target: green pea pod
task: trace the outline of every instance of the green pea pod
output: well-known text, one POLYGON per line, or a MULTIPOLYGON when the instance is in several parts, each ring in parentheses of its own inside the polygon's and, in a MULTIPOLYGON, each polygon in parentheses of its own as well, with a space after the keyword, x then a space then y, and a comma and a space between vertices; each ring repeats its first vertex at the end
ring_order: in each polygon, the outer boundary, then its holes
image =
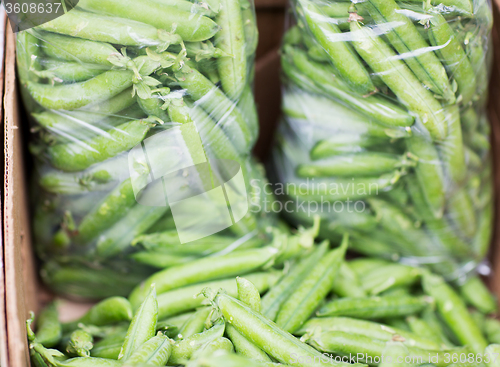
POLYGON ((256 16, 255 11, 252 6, 247 6, 241 8, 242 15, 243 27, 245 39, 245 53, 247 57, 253 57, 256 51, 258 43, 259 34, 256 21, 256 16))
POLYGON ((199 350, 194 353, 192 357, 193 360, 198 360, 202 358, 206 358, 215 355, 230 353, 234 353, 234 348, 232 342, 228 339, 224 337, 219 337, 214 340, 209 342, 205 345, 199 350))
POLYGON ((401 10, 394 0, 369 0, 370 6, 365 5, 370 13, 377 23, 382 25, 391 24, 397 24, 397 26, 393 26, 390 31, 385 34, 392 45, 400 55, 412 55, 403 58, 404 61, 413 72, 418 79, 430 90, 434 93, 440 95, 446 102, 451 104, 455 102, 455 95, 450 85, 446 71, 433 51, 422 52, 420 51, 429 49, 429 45, 422 37, 413 23, 401 10))
POLYGON ((201 333, 205 328, 206 323, 211 311, 210 307, 206 307, 196 311, 182 326, 179 330, 176 339, 183 340, 181 339, 186 339, 190 337, 195 334, 201 333))
POLYGON ((246 278, 237 277, 236 281, 238 292, 238 299, 247 304, 256 312, 260 312, 261 308, 261 302, 260 293, 257 287, 246 278))
POLYGON ((430 19, 430 40, 437 49, 436 51, 439 55, 453 77, 457 84, 459 96, 457 100, 464 105, 468 105, 473 98, 476 91, 476 76, 469 60, 462 47, 458 41, 453 30, 443 16, 438 13, 433 13, 430 19))
POLYGON ((271 362, 271 360, 267 354, 260 348, 252 342, 250 341, 231 325, 230 324, 226 326, 226 332, 229 338, 233 344, 235 349, 236 353, 247 358, 258 361, 267 362, 271 362))
MULTIPOLYGON (((372 339, 361 335, 351 334, 343 332, 320 332, 312 333, 312 335, 307 342, 317 349, 325 353, 333 353, 343 355, 353 355, 362 356, 360 360, 371 361, 378 359, 381 360, 383 351, 385 350, 386 342, 372 339)), ((407 346, 408 351, 412 361, 419 364, 432 363, 438 367, 444 367, 448 365, 446 352, 439 352, 431 353, 427 350, 423 350, 415 347, 407 346), (435 359, 431 359, 432 355, 435 359)), ((467 349, 460 349, 456 353, 466 353, 467 349)), ((373 364, 373 362, 368 363, 373 364)))
POLYGON ((27 87, 30 93, 37 102, 47 109, 56 109, 73 110, 98 101, 103 101, 116 95, 132 86, 132 79, 134 75, 132 71, 122 70, 109 70, 93 78, 83 82, 65 85, 54 86, 47 84, 40 84, 33 82, 28 82, 27 87))
MULTIPOLYGON (((459 12, 461 12, 469 15, 473 13, 473 5, 471 1, 469 0, 430 0, 430 4, 437 6, 441 4, 452 9, 456 9, 459 12)), ((410 0, 410 2, 415 2, 420 3, 420 1, 418 0, 410 0)))
POLYGON ((146 342, 151 339, 155 335, 158 316, 158 304, 156 296, 156 290, 153 284, 150 288, 149 293, 135 313, 128 330, 118 358, 119 360, 126 361, 146 342))
POLYGON ((365 297, 366 294, 357 275, 349 266, 347 262, 343 262, 340 267, 338 274, 333 283, 332 290, 335 294, 341 297, 365 297))
POLYGON ((458 106, 447 107, 448 119, 448 135, 438 147, 439 150, 443 158, 445 172, 454 184, 460 184, 464 179, 466 175, 466 169, 464 147, 462 136, 462 128, 460 122, 460 116, 458 106))
POLYGON ((213 341, 223 336, 224 332, 225 326, 224 324, 217 324, 211 328, 201 333, 195 334, 190 337, 179 342, 174 345, 168 362, 169 365, 174 365, 183 364, 192 357, 194 353, 204 345, 213 341))
POLYGON ((174 266, 189 262, 194 260, 198 257, 187 256, 181 255, 171 255, 159 252, 149 251, 142 251, 140 252, 136 252, 130 255, 130 258, 134 259, 136 262, 150 266, 155 268, 162 269, 172 266, 174 266))
POLYGON ((470 316, 466 307, 461 298, 456 293, 440 276, 429 273, 424 273, 422 277, 424 291, 429 295, 434 298, 439 312, 444 321, 454 333, 461 343, 470 347, 474 353, 482 353, 486 347, 487 343, 481 332, 470 316))
POLYGON ((388 341, 382 353, 385 358, 379 365, 379 367, 394 367, 398 366, 403 367, 410 367, 412 363, 406 362, 409 360, 410 354, 407 347, 400 341, 388 341), (401 360, 404 362, 400 363, 397 361, 401 360))
MULTIPOLYGON (((153 26, 132 20, 132 18, 122 18, 87 12, 73 8, 71 11, 53 20, 38 26, 38 29, 84 39, 120 45, 135 46, 157 45, 161 42, 158 37, 158 30, 153 26), (75 24, 81 25, 75 29, 75 24)), ((84 5, 84 0, 81 5, 84 5)))
POLYGON ((362 27, 359 22, 353 21, 350 24, 354 47, 361 56, 376 73, 378 73, 384 82, 396 95, 401 102, 412 112, 417 115, 431 135, 434 140, 443 140, 447 135, 447 125, 443 110, 440 104, 428 90, 424 88, 420 82, 411 71, 389 46, 368 27, 362 27))
POLYGON ((348 245, 348 235, 344 235, 340 248, 328 252, 299 284, 294 291, 282 305, 276 319, 276 324, 285 330, 292 333, 300 327, 314 312, 330 291, 336 276, 343 261, 348 245))
POLYGON ((355 91, 362 95, 367 95, 377 90, 374 86, 367 71, 354 51, 348 43, 342 42, 340 37, 341 33, 340 29, 327 18, 315 4, 307 0, 300 0, 299 2, 303 16, 311 33, 327 53, 330 57, 331 61, 342 77, 355 91))
POLYGON ((478 275, 471 277, 464 283, 460 285, 459 288, 460 293, 464 299, 467 303, 473 306, 482 313, 487 314, 496 312, 498 308, 496 299, 483 282, 478 275))
POLYGON ((42 310, 39 315, 37 319, 36 341, 44 346, 44 347, 49 348, 54 346, 58 344, 61 338, 62 334, 62 328, 60 323, 58 319, 58 313, 57 308, 55 303, 51 303, 42 310))
MULTIPOLYGON (((207 287, 215 289, 225 289, 229 295, 236 297, 238 293, 236 283, 233 278, 209 282, 205 282, 173 290, 159 295, 158 298, 160 319, 162 318, 188 311, 200 307, 203 303, 204 298, 199 294, 203 289, 207 287)), ((254 273, 246 275, 245 278, 250 281, 256 286, 260 293, 264 293, 268 289, 279 279, 280 272, 263 272, 261 273, 254 273)))
POLYGON ((153 224, 169 210, 169 206, 159 207, 150 207, 137 204, 129 209, 127 213, 120 220, 99 235, 96 245, 96 249, 97 255, 104 259, 112 257, 129 248, 134 238, 140 235, 150 228, 153 224))
POLYGON ((365 291, 369 294, 376 295, 394 287, 406 286, 410 286, 417 282, 420 279, 421 269, 399 264, 391 264, 382 268, 378 268, 363 274, 360 280, 365 291))
POLYGON ((500 345, 498 344, 491 344, 485 349, 484 353, 484 357, 485 355, 487 361, 485 361, 487 366, 492 367, 499 367, 500 363, 498 360, 498 356, 500 355, 500 345))
POLYGON ((387 342, 398 338, 398 336, 404 339, 402 342, 407 345, 426 350, 437 350, 441 349, 440 343, 427 338, 422 335, 375 322, 344 317, 328 317, 324 318, 310 318, 300 329, 295 332, 296 335, 304 335, 307 333, 312 333, 318 329, 329 332, 344 332, 350 334, 355 334, 362 335, 371 339, 387 342))
MULTIPOLYGON (((249 340, 253 342, 269 355, 284 364, 289 364, 301 367, 318 367, 323 365, 322 356, 319 352, 299 340, 280 328, 274 323, 264 316, 252 310, 247 306, 241 302, 223 293, 219 293, 215 298, 214 303, 227 321, 231 320, 231 324, 244 336, 249 340)), ((336 367, 347 366, 348 364, 334 362, 332 365, 336 367)))
POLYGON ((404 297, 394 296, 380 296, 378 297, 356 298, 345 298, 337 299, 325 304, 317 313, 318 316, 342 316, 366 319, 376 319, 410 315, 415 314, 423 310, 425 306, 429 304, 429 299, 425 297, 420 297, 408 296, 404 297))
POLYGON ((445 199, 445 189, 443 169, 436 149, 431 142, 420 136, 415 135, 406 141, 410 152, 418 158, 418 163, 415 169, 417 181, 420 185, 424 198, 431 210, 432 215, 436 218, 440 218, 443 214, 445 199))
POLYGON ((235 354, 229 353, 216 353, 218 354, 208 357, 198 359, 199 366, 208 367, 263 367, 282 366, 282 364, 277 363, 273 363, 266 361, 259 361, 235 354))
POLYGON ((153 284, 155 284, 159 294, 178 288, 195 283, 217 279, 240 274, 244 274, 263 267, 268 264, 277 256, 278 252, 276 248, 268 246, 260 249, 252 249, 220 256, 201 259, 189 263, 166 269, 155 274, 148 278, 134 289, 129 298, 133 306, 137 307, 144 298, 149 287, 153 284))
POLYGON ((289 272, 282 277, 277 284, 272 287, 265 295, 262 299, 262 309, 261 313, 272 321, 275 321, 281 307, 292 294, 302 280, 319 261, 323 258, 326 253, 328 245, 327 244, 323 244, 306 257, 292 267, 289 272))
POLYGON ((243 116, 233 102, 218 88, 200 73, 196 70, 184 65, 181 70, 175 73, 181 87, 186 89, 189 94, 194 100, 198 101, 200 106, 209 113, 230 139, 235 147, 240 153, 247 154, 252 143, 252 133, 243 116))
POLYGON ((345 133, 329 137, 316 143, 310 153, 311 160, 316 160, 340 154, 352 153, 379 145, 389 143, 389 140, 362 134, 362 135, 345 133))
POLYGON ((154 1, 164 5, 174 7, 185 12, 204 15, 205 16, 212 17, 215 15, 212 10, 208 9, 207 3, 202 1, 191 2, 186 0, 154 0, 154 1))
POLYGON ((485 335, 489 343, 491 343, 500 344, 500 321, 491 318, 487 318, 485 321, 484 328, 485 335))
POLYGON ((475 235, 477 228, 476 216, 471 197, 469 195, 465 188, 461 188, 453 193, 449 199, 447 205, 447 214, 452 222, 455 224, 456 229, 466 237, 470 238, 475 235))
POLYGON ((86 39, 67 36, 49 32, 31 32, 42 41, 40 45, 46 55, 58 60, 73 62, 101 65, 111 67, 112 65, 108 58, 112 55, 118 53, 117 49, 110 44, 103 42, 93 41, 86 39))
POLYGON ((398 168, 415 166, 414 161, 408 159, 407 155, 400 156, 386 153, 368 152, 366 153, 362 152, 360 153, 342 155, 320 160, 313 163, 302 164, 297 167, 297 175, 301 177, 328 177, 332 176, 347 177, 351 177, 375 175, 383 174, 398 168))
POLYGON ((126 330, 106 337, 94 343, 94 345, 90 353, 92 357, 106 358, 113 359, 118 359, 118 357, 126 335, 126 330))
POLYGON ((227 0, 221 0, 220 5, 220 10, 216 17, 216 22, 222 28, 215 34, 215 45, 220 49, 232 57, 218 58, 217 65, 222 87, 228 97, 234 101, 238 100, 245 86, 247 73, 245 45, 245 36, 241 9, 239 1, 227 0))
POLYGON ((443 345, 439 334, 435 333, 432 327, 424 320, 415 316, 410 316, 405 319, 412 332, 434 342, 438 345, 443 345))
POLYGON ((77 111, 99 114, 103 117, 105 117, 109 115, 113 115, 130 107, 136 103, 136 98, 132 92, 132 88, 123 90, 125 91, 117 94, 110 98, 103 101, 94 101, 84 106, 77 111))
MULTIPOLYGON (((165 5, 152 0, 144 1, 140 3, 130 0, 123 1, 111 0, 102 1, 96 0, 83 0, 79 4, 82 8, 96 11, 105 12, 121 18, 131 19, 146 24, 177 34, 185 41, 192 42, 207 40, 216 34, 220 29, 218 25, 212 20, 199 14, 195 14, 183 11, 171 6, 165 5)), ((145 46, 145 41, 141 40, 141 46, 145 46)), ((122 42, 116 42, 114 43, 125 44, 122 42)))
POLYGON ((473 239, 472 246, 475 254, 478 259, 483 259, 487 255, 489 248, 491 240, 492 233, 493 207, 493 203, 490 201, 483 210, 479 217, 478 228, 477 232, 473 239))
POLYGON ((166 111, 161 108, 164 103, 157 95, 153 95, 152 97, 147 99, 139 98, 138 103, 143 112, 148 116, 153 116, 159 119, 164 122, 169 122, 171 121, 166 111))
POLYGON ((381 268, 390 264, 387 260, 376 258, 369 257, 367 258, 356 258, 348 262, 349 267, 351 268, 358 277, 362 277, 366 273, 375 269, 381 268))
POLYGON ((370 117, 384 125, 391 127, 408 127, 414 124, 414 117, 399 106, 382 97, 376 96, 372 96, 362 97, 349 91, 349 87, 333 73, 332 69, 324 66, 308 59, 304 51, 297 48, 284 45, 282 60, 286 60, 296 67, 298 71, 303 74, 300 78, 305 79, 313 83, 314 87, 337 100, 370 117))
POLYGON ((141 120, 135 120, 125 123, 105 134, 91 139, 87 141, 57 145, 48 148, 48 154, 52 163, 56 168, 71 172, 83 170, 98 162, 102 162, 132 148, 142 141, 151 127, 151 124, 141 120))
POLYGON ((70 339, 66 348, 66 352, 71 355, 75 355, 81 357, 90 357, 90 351, 93 347, 93 337, 87 332, 83 330, 79 329, 72 332, 70 336, 70 339))
POLYGON ((93 357, 77 357, 75 358, 68 359, 62 362, 57 362, 54 366, 61 367, 117 367, 122 366, 122 362, 110 359, 93 357))
POLYGON ((63 329, 66 331, 74 330, 79 324, 85 324, 99 326, 114 324, 123 321, 130 321, 132 318, 132 309, 128 299, 121 297, 110 297, 96 304, 83 316, 77 320, 63 325, 63 329))
POLYGON ((51 82, 58 83, 63 83, 65 84, 86 81, 104 72, 109 69, 100 65, 90 64, 83 64, 78 62, 62 61, 51 59, 45 59, 40 61, 40 62, 44 69, 40 73, 41 76, 46 76, 51 82))
POLYGON ((145 364, 149 366, 165 366, 170 356, 172 348, 173 341, 159 333, 159 334, 151 338, 139 347, 125 362, 128 365, 136 365, 145 364))

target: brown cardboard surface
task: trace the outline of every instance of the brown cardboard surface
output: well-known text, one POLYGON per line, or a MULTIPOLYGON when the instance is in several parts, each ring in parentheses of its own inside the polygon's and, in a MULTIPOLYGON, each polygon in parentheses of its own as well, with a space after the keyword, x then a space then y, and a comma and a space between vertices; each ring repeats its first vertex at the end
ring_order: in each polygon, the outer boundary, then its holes
POLYGON ((21 120, 19 112, 19 104, 15 74, 15 37, 9 27, 7 31, 6 53, 4 111, 5 116, 4 135, 4 187, 3 218, 5 266, 5 279, 8 351, 9 361, 6 366, 15 367, 29 366, 28 347, 26 337, 25 322, 30 310, 36 311, 36 285, 35 268, 31 244, 27 199, 27 191, 23 161, 22 129, 20 129, 21 120))

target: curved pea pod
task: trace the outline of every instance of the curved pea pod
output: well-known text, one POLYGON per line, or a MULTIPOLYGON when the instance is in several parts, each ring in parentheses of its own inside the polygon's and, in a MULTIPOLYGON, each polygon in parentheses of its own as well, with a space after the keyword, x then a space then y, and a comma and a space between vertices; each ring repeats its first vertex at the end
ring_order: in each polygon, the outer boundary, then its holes
POLYGON ((478 275, 476 275, 471 277, 467 280, 463 284, 459 285, 459 289, 460 293, 466 302, 471 305, 484 314, 495 313, 498 308, 496 299, 486 286, 478 275))
POLYGON ((81 357, 90 357, 90 351, 93 347, 93 337, 87 332, 83 330, 79 329, 72 332, 70 336, 70 339, 67 345, 66 350, 67 353, 81 357))
POLYGON ((192 359, 198 362, 200 358, 204 358, 229 353, 234 353, 234 347, 231 341, 224 337, 219 337, 214 340, 209 342, 200 349, 193 354, 192 359))
MULTIPOLYGON (((374 360, 381 360, 386 346, 386 342, 369 338, 362 335, 351 334, 343 332, 323 332, 319 331, 312 334, 307 342, 320 351, 327 353, 333 353, 343 355, 353 355, 362 356, 361 360, 364 360, 372 365, 374 360)), ((412 361, 417 364, 432 363, 439 367, 443 367, 447 366, 445 352, 428 353, 430 351, 408 346, 407 348, 412 361), (431 356, 436 358, 431 360, 431 356)), ((466 353, 466 350, 459 350, 463 353, 466 353)))
POLYGON ((410 266, 399 264, 391 264, 382 268, 378 268, 363 274, 360 280, 364 289, 368 294, 375 295, 395 287, 404 286, 410 286, 417 282, 420 278, 421 270, 410 266))
POLYGON ((286 60, 292 63, 303 76, 300 77, 312 82, 315 88, 360 112, 389 127, 408 127, 414 124, 414 118, 405 110, 399 106, 382 97, 376 96, 371 96, 363 97, 350 91, 346 83, 336 77, 332 69, 313 61, 309 60, 305 52, 298 48, 285 45, 283 49, 283 54, 282 59, 286 60))
POLYGON ((256 16, 254 8, 249 4, 242 7, 241 11, 242 15, 243 27, 245 39, 245 53, 247 57, 252 57, 256 51, 258 43, 259 34, 256 22, 256 16))
POLYGON ((416 27, 406 14, 405 15, 395 1, 391 0, 369 0, 370 6, 365 5, 371 16, 375 19, 377 24, 384 26, 391 24, 398 24, 390 29, 385 35, 389 40, 392 45, 400 55, 408 55, 403 58, 404 61, 413 72, 418 79, 432 92, 442 97, 446 102, 451 104, 455 102, 455 96, 448 79, 446 70, 430 47, 420 34, 416 27))
POLYGON ((108 58, 112 55, 118 53, 118 50, 109 43, 62 35, 50 32, 37 32, 33 34, 41 40, 41 48, 46 55, 58 60, 73 62, 103 65, 109 67, 113 66, 108 58))
POLYGON ((130 303, 126 298, 120 297, 110 297, 93 306, 86 314, 77 320, 63 325, 64 330, 67 331, 75 329, 80 324, 85 324, 99 326, 108 325, 120 322, 121 321, 130 321, 132 318, 132 309, 130 303))
POLYGON ((459 184, 463 181, 466 175, 466 170, 464 146, 462 135, 462 129, 460 119, 459 108, 456 106, 451 106, 446 109, 448 124, 448 136, 439 144, 438 148, 442 156, 444 164, 444 170, 452 183, 459 184))
POLYGON ((48 109, 58 109, 73 110, 82 107, 91 103, 106 100, 129 88, 132 84, 133 72, 125 70, 110 70, 98 75, 93 78, 83 82, 65 85, 54 86, 47 84, 40 84, 32 82, 27 82, 27 88, 34 99, 44 107, 48 109))
POLYGON ((156 326, 158 319, 158 304, 156 296, 156 291, 154 285, 150 289, 149 293, 135 313, 128 330, 118 358, 119 360, 126 361, 146 342, 154 336, 156 331, 156 326))
POLYGON ((341 297, 365 297, 366 294, 357 275, 349 266, 347 262, 343 262, 340 267, 338 274, 333 283, 332 290, 335 294, 341 297))
POLYGON ((344 235, 340 248, 330 251, 321 259, 313 269, 298 285, 294 291, 282 305, 276 319, 276 324, 285 330, 291 333, 299 328, 313 313, 330 291, 341 264, 344 258, 348 245, 348 235, 344 235))
POLYGON ((465 305, 462 300, 454 290, 440 276, 425 272, 422 277, 422 284, 425 292, 430 296, 434 298, 439 312, 444 321, 453 332, 461 343, 470 347, 474 353, 482 353, 486 347, 487 343, 481 331, 472 319, 465 305))
MULTIPOLYGON (((321 360, 322 356, 318 351, 297 339, 287 332, 281 329, 274 323, 264 316, 252 310, 247 306, 241 302, 223 293, 218 293, 214 300, 215 304, 226 320, 244 336, 261 348, 270 356, 282 363, 296 365, 302 367, 310 366, 317 367, 323 365, 321 360), (298 359, 299 356, 304 358, 298 359)), ((344 363, 333 363, 334 366, 348 366, 344 363)))
POLYGON ((365 134, 344 133, 329 137, 316 143, 310 153, 311 160, 316 160, 340 154, 351 153, 357 152, 378 145, 387 144, 390 140, 382 138, 370 136, 369 134, 363 135, 365 134))
POLYGON ((186 321, 179 330, 176 339, 183 340, 181 339, 186 339, 195 334, 201 333, 205 328, 205 326, 209 320, 208 319, 211 312, 211 307, 206 307, 198 310, 190 317, 186 321))
POLYGON ((225 0, 221 0, 220 5, 220 10, 216 17, 216 22, 221 28, 215 36, 215 45, 224 52, 232 56, 217 59, 217 65, 222 87, 229 98, 235 101, 239 98, 246 84, 247 68, 245 46, 245 36, 243 24, 242 14, 239 1, 225 0))
POLYGON ((223 324, 217 324, 211 328, 201 333, 195 334, 188 338, 178 342, 173 346, 171 354, 167 364, 174 365, 183 364, 192 357, 194 353, 198 350, 204 345, 222 337, 224 333, 225 325, 223 324))
POLYGON ((466 237, 470 238, 475 235, 477 228, 476 215, 472 201, 472 200, 465 188, 461 188, 458 190, 453 192, 453 193, 448 200, 447 205, 447 214, 451 221, 455 224, 455 228, 466 237))
POLYGON ((444 209, 445 199, 445 191, 444 176, 442 167, 437 150, 431 142, 421 136, 414 135, 414 136, 406 140, 409 151, 418 158, 418 163, 415 170, 417 180, 420 185, 423 195, 427 204, 430 208, 432 215, 436 218, 442 217, 444 209))
MULTIPOLYGON (((188 286, 163 293, 158 296, 159 310, 159 317, 162 318, 188 311, 203 305, 204 298, 198 294, 205 288, 224 289, 232 296, 236 297, 238 293, 236 283, 234 278, 226 279, 209 282, 205 282, 188 286)), ((256 286, 260 293, 264 293, 268 289, 278 280, 279 272, 263 272, 261 273, 254 273, 246 275, 245 278, 250 281, 256 286)))
POLYGON ((173 341, 160 333, 157 335, 151 338, 139 347, 125 362, 128 365, 136 365, 145 364, 149 366, 165 366, 170 356, 172 348, 173 341))
POLYGON ((347 42, 342 42, 341 33, 340 29, 328 19, 315 4, 308 0, 300 0, 299 2, 302 15, 310 31, 318 42, 328 54, 332 63, 346 82, 357 92, 362 95, 366 95, 376 91, 376 87, 374 86, 368 73, 358 56, 347 42))
MULTIPOLYGON (((39 40, 29 31, 24 32, 19 32, 16 38, 16 55, 17 67, 20 80, 23 85, 28 81, 37 81, 40 79, 36 73, 40 66, 37 61, 40 56, 39 40)), ((35 106, 30 103, 30 110, 33 110, 35 106)), ((26 96, 23 95, 26 104, 27 103, 26 96)))
POLYGON ((197 101, 202 108, 209 113, 233 143, 236 149, 243 154, 247 154, 250 148, 253 143, 251 130, 241 113, 234 103, 218 88, 200 73, 197 70, 184 65, 181 70, 175 73, 175 75, 181 87, 186 89, 190 96, 197 101))
POLYGON ((154 95, 150 98, 145 99, 141 98, 138 98, 138 103, 140 107, 144 112, 148 116, 153 116, 159 119, 164 122, 171 122, 167 112, 162 108, 164 102, 158 95, 154 95))
POLYGON ((116 128, 105 134, 83 142, 70 143, 53 146, 48 148, 48 155, 53 166, 59 169, 72 172, 83 170, 98 162, 102 162, 134 147, 142 141, 151 127, 151 123, 141 120, 132 120, 116 127, 116 128))
POLYGON ((457 99, 459 103, 466 105, 470 103, 476 92, 476 76, 468 57, 459 42, 453 30, 443 16, 438 13, 432 13, 430 20, 430 39, 437 52, 458 85, 458 91, 459 95, 457 99))
POLYGON ((434 341, 426 338, 419 334, 375 322, 344 317, 328 317, 324 318, 310 318, 300 329, 295 332, 296 335, 303 335, 307 333, 312 333, 318 329, 329 332, 344 332, 350 334, 355 334, 362 335, 371 339, 387 342, 399 338, 401 342, 407 345, 426 350, 437 350, 441 349, 440 343, 434 341))
POLYGON ((401 102, 412 112, 417 115, 428 131, 434 140, 443 140, 447 135, 447 125, 444 113, 441 105, 428 90, 424 88, 420 82, 411 71, 389 46, 368 27, 362 27, 358 22, 354 21, 350 23, 352 39, 355 48, 361 56, 368 64, 374 72, 378 73, 384 82, 396 95, 401 102))
POLYGON ((94 101, 78 109, 78 112, 84 112, 96 114, 100 114, 102 118, 109 115, 113 115, 128 108, 132 106, 136 103, 136 98, 132 91, 133 88, 125 89, 125 90, 124 91, 115 95, 108 99, 101 101, 94 101))
POLYGON ((231 325, 226 325, 226 333, 229 338, 234 346, 236 353, 242 356, 253 360, 267 362, 271 362, 271 360, 267 354, 260 348, 250 341, 231 325))
POLYGON ((401 316, 406 316, 418 313, 432 301, 427 297, 422 297, 408 296, 404 297, 394 296, 380 296, 376 297, 356 298, 345 298, 337 299, 325 304, 317 313, 318 316, 342 316, 366 319, 372 319, 389 318, 401 316))
POLYGON ((291 267, 291 269, 263 296, 261 304, 261 313, 272 321, 276 320, 276 318, 283 304, 293 293, 296 288, 313 267, 323 258, 326 253, 328 245, 324 244, 316 249, 309 255, 291 267))
POLYGON ((332 176, 347 177, 368 176, 386 173, 395 169, 405 167, 410 167, 415 165, 415 161, 408 159, 407 155, 400 156, 386 153, 368 152, 366 153, 363 152, 359 153, 342 155, 320 160, 310 163, 302 164, 297 167, 297 175, 301 177, 328 177, 332 176))
POLYGON ((58 313, 57 308, 55 303, 51 303, 42 310, 39 315, 37 319, 36 341, 44 346, 44 347, 49 348, 55 346, 60 340, 62 336, 62 327, 58 319, 58 313))
POLYGON ((159 294, 178 288, 195 283, 248 273, 252 271, 263 267, 271 263, 278 254, 278 249, 269 246, 263 248, 246 250, 216 257, 212 257, 201 259, 185 264, 163 270, 153 275, 137 286, 131 294, 129 298, 133 306, 137 307, 144 297, 150 285, 155 284, 159 294))
MULTIPOLYGON (((156 1, 151 0, 141 1, 141 3, 131 0, 120 1, 116 0, 83 0, 78 4, 85 9, 111 14, 118 17, 130 19, 150 25, 168 32, 171 31, 178 35, 185 41, 190 42, 194 42, 206 40, 214 36, 220 29, 218 25, 208 17, 183 11, 171 6, 164 5, 156 1)), ((146 43, 142 40, 140 46, 146 43)), ((120 41, 114 43, 123 44, 120 41)))
MULTIPOLYGON (((38 26, 37 28, 43 30, 84 39, 114 44, 132 46, 158 45, 160 41, 158 37, 158 30, 154 26, 128 19, 87 12, 76 9, 72 9, 71 11, 51 21, 38 26)), ((78 5, 85 5, 83 1, 78 5)))
POLYGON ((237 277, 236 281, 238 293, 238 299, 244 302, 250 306, 255 312, 260 312, 261 308, 261 302, 260 293, 257 287, 247 279, 241 277, 237 277))

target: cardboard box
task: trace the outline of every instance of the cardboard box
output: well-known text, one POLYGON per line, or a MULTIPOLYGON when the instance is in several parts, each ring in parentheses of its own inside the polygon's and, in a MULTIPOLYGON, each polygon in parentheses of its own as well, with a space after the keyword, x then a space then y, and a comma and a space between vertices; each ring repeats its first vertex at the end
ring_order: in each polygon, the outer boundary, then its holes
MULTIPOLYGON (((29 356, 25 328, 25 321, 29 315, 30 310, 36 311, 50 299, 51 295, 45 291, 38 281, 35 262, 32 251, 30 234, 26 176, 23 157, 25 145, 23 138, 27 133, 20 114, 20 102, 15 77, 15 47, 14 36, 9 28, 7 32, 5 73, 4 116, 4 162, 3 229, 4 247, 0 246, 4 256, 4 272, 0 272, 0 361, 2 366, 17 367, 29 367, 29 356), (5 283, 5 304, 1 300, 3 287, 5 283), (2 274, 5 278, 2 283, 2 274)), ((274 131, 280 114, 279 44, 284 27, 286 1, 282 0, 257 0, 260 41, 256 71, 255 90, 261 126, 261 132, 254 153, 264 161, 272 144, 274 131)), ((491 116, 495 166, 500 165, 500 102, 500 26, 494 29, 493 36, 495 47, 495 65, 492 77, 489 111, 491 116)), ((490 277, 491 285, 495 292, 500 295, 500 245, 498 236, 499 216, 496 215, 495 235, 493 241, 491 259, 496 276, 490 277)), ((76 304, 69 302, 63 308, 62 317, 70 319, 84 313, 90 304, 76 304)), ((495 183, 496 193, 500 192, 500 169, 495 169, 495 183)), ((500 20, 497 8, 495 8, 495 20, 500 20)), ((0 72, 0 95, 3 84, 0 72)), ((498 210, 498 194, 495 198, 498 210)), ((0 271, 2 267, 0 255, 0 271)), ((500 5, 500 0, 495 1, 500 5)))

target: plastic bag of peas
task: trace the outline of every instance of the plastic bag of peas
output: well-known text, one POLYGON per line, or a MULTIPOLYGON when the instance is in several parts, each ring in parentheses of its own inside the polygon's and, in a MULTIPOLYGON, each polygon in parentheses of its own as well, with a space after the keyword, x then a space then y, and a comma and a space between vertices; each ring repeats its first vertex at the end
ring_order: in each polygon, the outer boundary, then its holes
POLYGON ((164 268, 204 256, 262 245, 262 214, 252 209, 251 201, 260 201, 258 186, 265 183, 260 168, 252 161, 251 150, 258 134, 258 120, 252 92, 254 57, 258 38, 253 3, 246 0, 209 0, 205 1, 169 0, 80 0, 77 7, 58 18, 17 34, 18 73, 24 99, 31 122, 30 150, 35 162, 33 181, 33 224, 37 251, 44 264, 41 275, 51 287, 61 293, 96 298, 117 294, 126 295, 138 282, 158 268, 164 268))
POLYGON ((293 223, 310 223, 314 214, 322 215, 322 237, 337 238, 345 231, 351 232, 351 247, 360 253, 429 265, 445 276, 453 278, 475 269, 487 253, 492 229, 492 195, 489 126, 485 108, 491 55, 490 40, 492 17, 490 2, 481 0, 453 0, 407 1, 385 0, 341 1, 297 0, 291 2, 294 20, 284 37, 281 53, 283 76, 283 114, 273 158, 274 180, 280 185, 286 185, 282 199, 285 214, 293 223))

